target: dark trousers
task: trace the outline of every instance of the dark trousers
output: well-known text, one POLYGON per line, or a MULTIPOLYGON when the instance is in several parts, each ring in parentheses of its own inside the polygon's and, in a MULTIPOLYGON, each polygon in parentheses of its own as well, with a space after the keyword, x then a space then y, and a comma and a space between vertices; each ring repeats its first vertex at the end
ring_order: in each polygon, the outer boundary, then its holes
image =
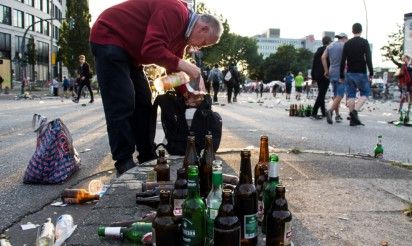
POLYGON ((318 109, 320 108, 323 116, 327 115, 326 114, 325 103, 325 96, 327 92, 329 85, 330 82, 328 78, 322 77, 321 79, 317 81, 318 91, 318 95, 315 104, 314 103, 312 114, 315 115, 318 113, 318 109))
POLYGON ((95 58, 96 70, 106 119, 109 142, 113 159, 117 161, 131 158, 136 149, 139 153, 138 159, 140 163, 156 158, 150 135, 150 124, 152 108, 151 97, 151 91, 142 66, 136 67, 132 62, 125 51, 120 47, 112 45, 100 45, 91 43, 92 51, 95 58))
POLYGON ((213 102, 217 102, 218 100, 218 95, 220 84, 218 83, 213 82, 213 91, 214 93, 213 98, 213 102))
POLYGON ((210 94, 211 86, 211 82, 204 80, 205 88, 208 94, 210 94))
POLYGON ((81 96, 82 89, 86 86, 88 90, 90 95, 91 101, 94 100, 93 93, 91 87, 90 82, 89 80, 85 80, 83 81, 79 79, 79 86, 77 94, 77 100, 79 100, 81 96))
POLYGON ((233 83, 228 82, 227 85, 227 99, 228 103, 231 103, 232 101, 232 95, 234 87, 233 83))

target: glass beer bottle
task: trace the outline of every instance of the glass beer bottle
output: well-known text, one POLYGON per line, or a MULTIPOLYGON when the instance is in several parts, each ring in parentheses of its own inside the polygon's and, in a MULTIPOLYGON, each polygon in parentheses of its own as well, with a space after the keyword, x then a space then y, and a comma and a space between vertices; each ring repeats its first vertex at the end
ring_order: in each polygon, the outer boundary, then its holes
POLYGON ((133 243, 137 244, 142 243, 142 240, 145 234, 151 232, 152 230, 152 223, 140 222, 135 222, 137 223, 133 223, 130 227, 111 227, 99 226, 98 229, 98 235, 101 237, 109 238, 114 239, 118 239, 122 240, 126 239, 133 243))
POLYGON ((160 202, 155 219, 153 221, 152 225, 153 229, 152 238, 153 245, 158 246, 180 246, 180 237, 175 235, 179 235, 179 228, 173 213, 173 209, 170 202, 171 194, 170 196, 170 191, 160 190, 160 202))
POLYGON ((213 142, 212 135, 209 134, 205 136, 205 148, 204 148, 202 156, 200 160, 200 167, 199 171, 200 181, 200 195, 205 198, 209 193, 212 188, 212 167, 215 156, 214 155, 213 142))
POLYGON ((223 192, 222 204, 220 205, 217 217, 215 218, 214 225, 214 246, 240 246, 241 228, 240 222, 238 218, 235 213, 233 199, 233 192, 228 189, 224 189, 223 192))
POLYGON ((257 164, 255 165, 254 174, 254 183, 255 185, 258 198, 258 206, 257 219, 259 224, 261 224, 263 220, 264 214, 263 193, 263 186, 267 179, 267 174, 269 158, 268 140, 268 136, 261 136, 260 141, 260 147, 259 160, 257 164))
POLYGON ((383 158, 383 154, 384 150, 382 144, 382 137, 380 134, 378 137, 378 141, 374 149, 374 157, 377 158, 381 159, 383 158))
POLYGON ((79 204, 84 203, 90 201, 99 200, 100 196, 97 194, 92 194, 87 191, 84 189, 65 189, 62 194, 61 197, 63 203, 70 204, 79 204))
POLYGON ((222 185, 223 181, 222 174, 222 167, 217 165, 216 165, 214 167, 213 165, 212 182, 213 186, 212 189, 206 199, 207 209, 207 220, 206 218, 207 226, 207 240, 206 245, 213 245, 213 235, 214 221, 218 213, 218 211, 222 201, 222 185))
POLYGON ((268 171, 269 176, 268 181, 265 183, 264 188, 263 194, 264 210, 264 218, 262 224, 262 233, 266 234, 266 223, 267 215, 270 209, 276 193, 276 187, 279 183, 278 170, 279 170, 278 161, 278 156, 275 154, 271 154, 270 158, 269 167, 269 173, 268 171))
POLYGON ((159 149, 159 156, 157 159, 157 163, 154 169, 155 169, 156 173, 157 181, 170 181, 170 168, 167 162, 167 160, 165 156, 165 150, 161 149, 160 151, 159 149))
POLYGON ((285 187, 279 184, 276 188, 276 194, 270 210, 267 216, 266 239, 266 246, 278 246, 282 245, 286 246, 291 245, 292 227, 291 221, 292 219, 292 214, 288 209, 288 205, 285 196, 285 187))
POLYGON ((190 134, 187 138, 187 142, 184 160, 183 161, 183 168, 185 168, 187 174, 189 164, 190 165, 194 165, 199 166, 199 159, 196 151, 195 142, 195 136, 191 135, 190 134))
POLYGON ((174 185, 173 196, 173 212, 175 216, 181 216, 182 214, 182 205, 187 196, 188 193, 187 178, 186 170, 183 168, 181 168, 177 170, 177 177, 176 181, 174 185))
POLYGON ((198 166, 194 165, 189 165, 188 170, 188 195, 182 206, 183 213, 182 216, 182 245, 187 246, 203 246, 205 242, 206 230, 206 206, 199 194, 198 170, 198 166))
POLYGON ((251 154, 249 150, 242 150, 241 153, 241 159, 240 170, 239 183, 235 189, 235 210, 238 217, 241 223, 241 245, 257 245, 257 196, 256 189, 252 181, 251 162, 250 158, 251 154))

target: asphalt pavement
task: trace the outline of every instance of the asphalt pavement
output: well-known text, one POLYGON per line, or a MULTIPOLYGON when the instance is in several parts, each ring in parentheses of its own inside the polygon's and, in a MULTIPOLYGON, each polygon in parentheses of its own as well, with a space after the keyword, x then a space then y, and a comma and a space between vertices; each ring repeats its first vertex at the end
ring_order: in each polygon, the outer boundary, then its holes
MULTIPOLYGON (((287 188, 286 194, 293 217, 293 241, 295 245, 379 245, 381 240, 386 240, 391 245, 412 245, 412 220, 402 212, 412 203, 412 172, 407 160, 411 159, 410 146, 411 128, 396 127, 383 122, 395 117, 394 109, 397 103, 369 103, 361 114, 366 127, 349 127, 347 122, 329 125, 324 121, 314 121, 307 118, 288 117, 287 110, 289 103, 279 98, 272 99, 268 94, 257 104, 255 94, 243 94, 237 104, 214 105, 214 110, 220 113, 224 121, 223 137, 217 157, 225 162, 225 172, 238 173, 240 160, 239 151, 244 148, 252 149, 252 164, 257 163, 259 135, 268 134, 273 151, 280 155, 280 178, 287 188), (379 132, 384 134, 385 160, 378 160, 366 156, 371 153, 379 132)), ((100 98, 94 104, 84 107, 53 99, 43 99, 44 104, 37 99, 32 101, 0 101, 3 108, 0 118, 13 120, 2 121, 0 125, 0 142, 2 155, 2 197, 0 201, 2 218, 9 218, 2 223, 5 234, 9 236, 13 245, 33 245, 36 230, 23 231, 20 226, 28 222, 40 224, 49 216, 54 220, 63 213, 70 213, 79 227, 68 241, 67 245, 115 245, 117 242, 98 239, 96 231, 98 225, 106 225, 118 220, 138 219, 150 209, 135 206, 135 196, 148 168, 137 168, 118 178, 114 178, 111 158, 109 153, 100 98), (34 136, 20 139, 30 134, 27 112, 39 112, 53 116, 59 115, 55 110, 63 111, 63 118, 73 133, 76 147, 82 151, 83 165, 82 170, 66 184, 58 186, 30 186, 18 185, 28 157, 9 155, 20 147, 24 153, 32 153, 34 146, 34 136), (98 203, 54 208, 49 204, 57 200, 63 187, 87 187, 88 181, 98 178, 111 185, 107 193, 98 203)), ((224 96, 219 99, 224 104, 224 96)), ((304 102, 312 103, 313 99, 304 102)), ((157 140, 163 137, 159 134, 157 140)))

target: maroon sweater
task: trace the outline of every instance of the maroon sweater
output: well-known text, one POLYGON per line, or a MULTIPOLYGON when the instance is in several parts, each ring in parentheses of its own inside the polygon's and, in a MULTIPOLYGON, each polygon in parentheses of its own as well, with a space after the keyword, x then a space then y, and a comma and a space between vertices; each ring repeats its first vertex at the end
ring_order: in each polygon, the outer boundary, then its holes
POLYGON ((115 45, 124 49, 133 60, 136 65, 145 64, 156 64, 165 67, 168 72, 176 72, 179 59, 183 57, 186 45, 185 37, 184 35, 189 22, 189 12, 185 3, 179 0, 129 0, 107 9, 100 15, 91 29, 90 40, 93 43, 105 45, 115 45))

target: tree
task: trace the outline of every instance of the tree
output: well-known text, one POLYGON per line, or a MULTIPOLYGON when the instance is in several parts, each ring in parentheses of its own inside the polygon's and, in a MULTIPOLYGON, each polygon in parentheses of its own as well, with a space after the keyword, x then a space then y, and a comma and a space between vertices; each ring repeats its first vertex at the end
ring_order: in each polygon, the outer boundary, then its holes
POLYGON ((402 60, 401 58, 403 54, 404 50, 403 44, 404 42, 404 30, 402 26, 398 25, 398 30, 388 35, 389 39, 387 43, 387 44, 382 47, 381 46, 382 55, 385 59, 387 61, 392 61, 396 66, 401 67, 402 65, 402 60))
POLYGON ((32 79, 34 82, 35 78, 34 79, 35 71, 35 67, 37 55, 36 47, 35 43, 34 38, 35 37, 31 36, 28 42, 27 46, 27 50, 25 54, 25 60, 27 63, 27 64, 31 65, 32 76, 34 77, 32 79))
POLYGON ((92 56, 89 41, 90 26, 91 16, 89 12, 88 4, 88 0, 67 0, 67 6, 66 19, 63 23, 59 40, 60 49, 59 56, 64 64, 68 69, 71 76, 74 76, 77 68, 79 64, 78 60, 78 56, 82 54, 86 56, 86 59, 92 70, 94 67, 94 60, 92 56))
POLYGON ((281 80, 285 76, 287 72, 292 71, 294 65, 297 57, 297 52, 293 45, 283 45, 278 48, 276 53, 271 55, 265 59, 262 65, 263 75, 263 79, 266 81, 277 80, 281 80))
POLYGON ((314 55, 310 50, 303 48, 299 48, 297 51, 296 60, 292 69, 295 73, 299 72, 303 72, 304 75, 306 75, 307 71, 311 68, 312 64, 313 56, 314 55))

